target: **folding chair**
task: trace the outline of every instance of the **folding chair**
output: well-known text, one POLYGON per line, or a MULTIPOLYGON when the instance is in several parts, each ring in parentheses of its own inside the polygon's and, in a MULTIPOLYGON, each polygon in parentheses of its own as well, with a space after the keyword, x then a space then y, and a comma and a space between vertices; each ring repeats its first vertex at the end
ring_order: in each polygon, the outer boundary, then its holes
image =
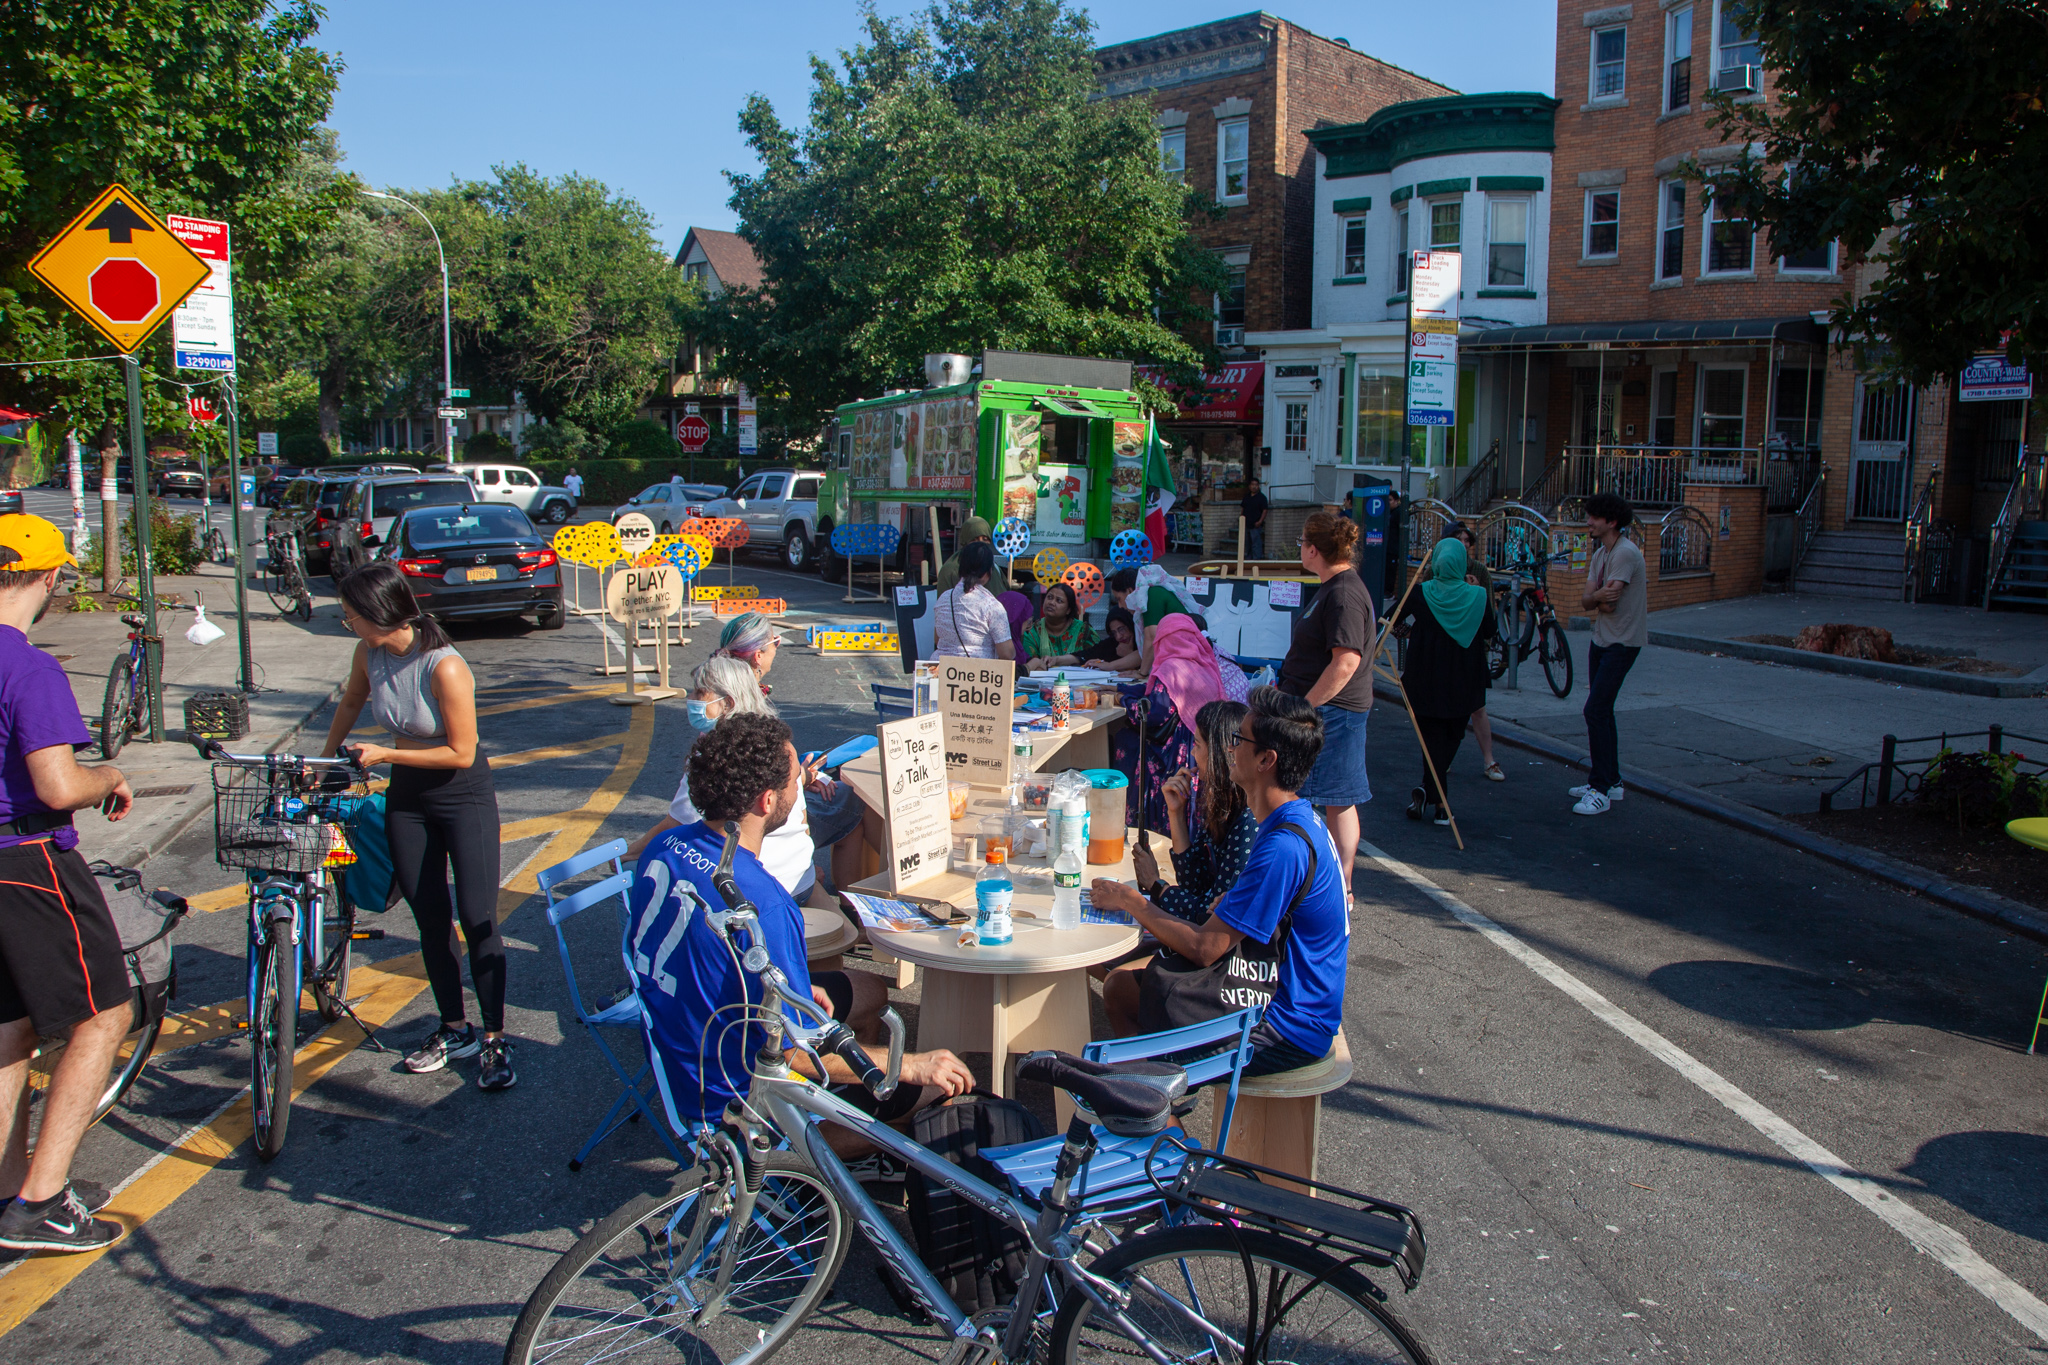
POLYGON ((914 693, 912 688, 877 684, 871 684, 876 712, 881 722, 911 717, 914 713, 914 693))
POLYGON ((622 1091, 569 1164, 570 1171, 579 1171, 592 1150, 618 1127, 643 1115, 680 1166, 689 1164, 647 1104, 641 1085, 650 1077, 647 1064, 630 1078, 599 1030, 605 1027, 641 1029, 640 1003, 628 968, 628 986, 612 999, 592 1008, 581 993, 563 926, 573 916, 596 905, 616 901, 619 918, 622 961, 628 961, 626 941, 630 920, 629 892, 634 874, 621 866, 627 843, 621 838, 540 872, 537 879, 547 898, 547 916, 553 929, 574 1012, 619 1082, 622 1091), (613 874, 558 899, 555 893, 560 884, 608 862, 613 874))
MULTIPOLYGON (((1219 1152, 1227 1145, 1244 1065, 1252 1053, 1249 1034, 1261 1011, 1254 1006, 1201 1024, 1131 1038, 1093 1042, 1083 1050, 1086 1060, 1104 1062, 1168 1058, 1225 1045, 1222 1051, 1185 1063, 1190 1091, 1228 1079, 1215 1143, 1219 1152)), ((1070 1193, 1090 1213, 1106 1216, 1125 1214, 1159 1201, 1160 1197, 1146 1177, 1145 1160, 1157 1137, 1119 1137, 1098 1126, 1093 1129, 1098 1147, 1070 1193)), ((1062 1134, 1035 1142, 985 1150, 981 1154, 1002 1172, 1019 1195, 1035 1197, 1052 1183, 1054 1165, 1065 1139, 1062 1134)), ((1154 1162, 1154 1175, 1170 1180, 1181 1164, 1180 1155, 1169 1148, 1154 1162)), ((1178 1123, 1167 1131, 1181 1134, 1178 1123)))

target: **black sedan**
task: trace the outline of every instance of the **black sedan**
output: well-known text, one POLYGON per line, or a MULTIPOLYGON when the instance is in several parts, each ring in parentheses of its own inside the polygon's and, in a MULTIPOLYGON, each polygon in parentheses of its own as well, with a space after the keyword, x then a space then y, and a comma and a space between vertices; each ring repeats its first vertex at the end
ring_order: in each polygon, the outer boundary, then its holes
POLYGON ((157 467, 154 474, 152 493, 159 499, 175 497, 198 499, 205 490, 206 482, 197 463, 193 461, 171 460, 157 467))
POLYGON ((396 518, 379 553, 401 568, 425 612, 439 620, 534 615, 540 630, 561 629, 566 621, 562 580, 555 552, 522 511, 494 503, 417 507, 396 518))

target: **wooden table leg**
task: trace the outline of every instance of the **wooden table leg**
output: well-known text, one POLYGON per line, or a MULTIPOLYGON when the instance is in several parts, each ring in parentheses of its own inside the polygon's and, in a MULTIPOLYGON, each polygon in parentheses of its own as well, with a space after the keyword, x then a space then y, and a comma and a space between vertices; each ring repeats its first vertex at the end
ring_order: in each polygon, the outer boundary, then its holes
MULTIPOLYGON (((1275 1169, 1300 1174, 1313 1181, 1317 1176, 1318 1138, 1320 1095, 1285 1098, 1241 1095, 1236 1106, 1226 1154, 1275 1169)), ((1216 1111, 1220 1120, 1220 1104, 1216 1111)))
POLYGON ((992 976, 928 969, 920 1009, 916 1049, 923 1052, 945 1047, 959 1053, 989 1050, 992 1003, 992 976))

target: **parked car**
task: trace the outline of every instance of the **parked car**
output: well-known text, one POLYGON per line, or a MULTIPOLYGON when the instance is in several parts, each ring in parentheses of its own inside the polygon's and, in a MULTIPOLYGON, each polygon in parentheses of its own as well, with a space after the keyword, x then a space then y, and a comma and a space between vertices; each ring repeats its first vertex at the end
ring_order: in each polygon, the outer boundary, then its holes
POLYGON ((275 507, 289 483, 294 479, 304 476, 308 471, 300 467, 278 465, 273 467, 269 479, 257 481, 256 501, 259 506, 275 507))
POLYGON ((196 461, 182 459, 166 460, 155 467, 152 474, 152 495, 158 498, 182 497, 199 499, 207 484, 196 461))
POLYGON ((475 491, 466 478, 460 476, 416 474, 408 476, 373 476, 354 480, 343 499, 339 516, 332 524, 330 573, 340 577, 368 562, 387 538, 394 518, 416 507, 457 505, 476 502, 475 491))
POLYGON ((563 487, 545 484, 535 472, 527 467, 509 464, 459 463, 430 465, 429 472, 458 474, 468 477, 481 501, 516 507, 535 521, 558 525, 568 521, 579 506, 579 501, 563 487))
POLYGON ((655 523, 658 533, 669 534, 684 521, 696 516, 714 515, 703 510, 714 500, 724 497, 727 489, 723 485, 693 484, 672 480, 649 486, 613 510, 610 519, 614 525, 626 512, 637 512, 647 516, 655 523))
POLYGON ((706 504, 702 515, 713 517, 735 517, 747 523, 750 536, 749 549, 779 550, 787 567, 800 572, 809 568, 830 549, 819 537, 817 495, 824 476, 820 471, 763 470, 747 478, 730 498, 718 499, 706 504))
POLYGON ((560 630, 567 620, 557 553, 522 511, 502 504, 472 503, 414 507, 395 518, 379 554, 399 566, 424 611, 438 620, 534 615, 540 630, 560 630))
POLYGON ((275 510, 266 518, 265 537, 285 530, 297 535, 307 572, 317 574, 331 572, 332 541, 342 502, 351 486, 350 480, 329 478, 316 474, 291 481, 275 510))
POLYGON ((25 510, 25 501, 21 490, 0 490, 0 515, 22 514, 25 510))

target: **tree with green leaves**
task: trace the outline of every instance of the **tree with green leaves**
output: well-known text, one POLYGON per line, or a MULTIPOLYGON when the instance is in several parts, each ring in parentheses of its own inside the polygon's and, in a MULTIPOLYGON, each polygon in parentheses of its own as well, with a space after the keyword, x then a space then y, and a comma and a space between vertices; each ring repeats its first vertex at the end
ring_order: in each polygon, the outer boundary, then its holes
POLYGON ((1773 89, 1770 101, 1744 103, 1716 93, 1714 124, 1733 142, 1758 145, 1726 170, 1693 171, 1720 201, 1769 230, 1776 254, 1838 241, 1845 260, 1866 258, 1876 269, 1865 293, 1839 300, 1833 319, 1858 345, 1861 363, 1894 369, 1917 383, 1955 372, 2010 332, 2008 356, 2038 365, 2048 358, 2048 29, 2048 6, 2037 0, 1835 0, 1823 6, 1784 0, 1728 0, 1728 20, 1756 34, 1773 89))
POLYGON ((944 0, 910 21, 884 18, 867 6, 864 41, 833 64, 814 58, 808 126, 789 128, 763 96, 749 99, 739 122, 762 165, 757 174, 728 174, 740 229, 763 263, 762 288, 732 288, 695 308, 691 330, 718 353, 717 367, 761 396, 764 423, 812 428, 837 405, 895 384, 919 386, 926 353, 1019 349, 1161 361, 1189 375, 1208 356, 1185 338, 1224 279, 1221 267, 1187 230, 1199 199, 1160 174, 1156 134, 1145 102, 1101 100, 1089 18, 1057 0, 944 0))

